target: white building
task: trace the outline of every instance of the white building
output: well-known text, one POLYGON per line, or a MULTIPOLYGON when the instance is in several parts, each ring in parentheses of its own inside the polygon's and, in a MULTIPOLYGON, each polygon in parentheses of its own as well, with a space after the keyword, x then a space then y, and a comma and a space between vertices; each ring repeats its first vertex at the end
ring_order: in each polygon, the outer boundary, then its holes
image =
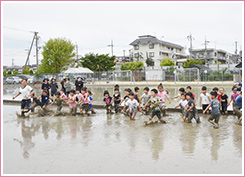
POLYGON ((213 64, 217 64, 219 61, 222 64, 227 64, 229 62, 231 64, 233 64, 233 59, 234 55, 228 52, 221 49, 207 48, 206 50, 204 49, 192 49, 192 58, 197 59, 199 59, 203 61, 207 60, 207 64, 211 65, 213 64))
POLYGON ((176 61, 176 59, 185 58, 186 58, 185 49, 180 45, 164 41, 158 39, 154 36, 148 35, 144 35, 142 36, 138 36, 140 37, 129 44, 133 46, 133 48, 129 50, 130 54, 130 57, 135 61, 142 61, 146 67, 146 59, 149 58, 153 59, 154 63, 154 66, 160 66, 161 60, 167 57, 170 58, 174 61, 176 61))

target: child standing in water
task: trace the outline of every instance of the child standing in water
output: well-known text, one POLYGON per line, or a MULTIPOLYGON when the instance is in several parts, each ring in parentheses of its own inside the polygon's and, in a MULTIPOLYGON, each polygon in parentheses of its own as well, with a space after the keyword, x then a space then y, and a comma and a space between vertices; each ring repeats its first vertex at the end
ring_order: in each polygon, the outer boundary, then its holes
POLYGON ((173 99, 177 99, 177 98, 181 97, 182 94, 185 93, 185 89, 182 87, 180 88, 179 89, 179 94, 177 96, 173 97, 173 99))
POLYGON ((239 96, 236 97, 235 105, 235 109, 234 110, 238 118, 238 124, 240 124, 241 126, 242 122, 241 124, 242 120, 242 111, 241 113, 242 105, 242 91, 241 93, 240 91, 239 96))
MULTIPOLYGON (((151 95, 149 93, 149 88, 147 87, 144 88, 144 93, 141 98, 141 102, 143 105, 143 107, 146 105, 151 97, 151 95)), ((144 110, 146 114, 149 113, 150 110, 150 106, 149 105, 147 106, 146 107, 144 110)))
POLYGON ((40 100, 41 98, 41 107, 44 109, 48 106, 49 102, 49 97, 48 93, 46 89, 44 89, 42 93, 42 95, 37 99, 40 100))
POLYGON ((89 112, 89 105, 87 92, 87 88, 85 87, 84 86, 81 90, 82 95, 81 95, 78 103, 82 103, 80 105, 80 114, 83 115, 83 110, 85 110, 85 114, 89 115, 88 110, 89 112))
POLYGON ((148 105, 151 105, 152 112, 150 118, 149 117, 149 122, 145 124, 149 124, 153 123, 152 118, 153 120, 154 115, 155 117, 156 115, 161 123, 166 123, 165 121, 161 119, 161 107, 160 109, 161 98, 157 96, 158 92, 156 89, 152 89, 151 92, 151 97, 147 104, 144 106, 144 110, 148 105))
POLYGON ((186 119, 187 113, 185 109, 188 103, 188 101, 186 99, 186 95, 183 93, 182 92, 181 99, 179 102, 179 104, 174 108, 181 107, 182 117, 184 121, 185 123, 186 121, 186 119))
POLYGON ((89 105, 89 110, 90 110, 92 114, 96 114, 96 113, 93 108, 92 103, 94 101, 92 97, 92 93, 93 92, 89 91, 87 93, 89 105))
POLYGON ((214 87, 213 90, 214 91, 217 93, 217 100, 220 101, 221 97, 222 96, 218 93, 219 89, 216 87, 214 87))
POLYGON ((121 110, 119 110, 119 105, 121 100, 121 96, 119 92, 119 87, 115 87, 114 92, 113 98, 115 110, 116 113, 121 110))
POLYGON ((229 101, 228 97, 225 93, 224 88, 220 88, 219 91, 221 95, 220 103, 221 105, 221 111, 224 116, 224 114, 228 115, 227 106, 229 101))
POLYGON ((67 100, 68 99, 65 93, 65 90, 63 89, 60 90, 61 97, 63 100, 67 100))
POLYGON ((54 98, 52 103, 49 105, 52 106, 54 104, 58 105, 57 106, 57 110, 55 114, 55 116, 59 115, 62 113, 60 112, 62 108, 62 102, 64 101, 61 97, 61 96, 60 92, 56 92, 55 94, 55 98, 54 98))
POLYGON ((165 91, 164 91, 162 83, 160 83, 160 85, 158 87, 158 92, 157 96, 161 98, 161 102, 160 104, 161 112, 163 113, 163 117, 166 113, 166 108, 165 99, 166 97, 169 101, 169 105, 171 102, 171 101, 169 97, 165 91))
POLYGON ((138 110, 137 109, 141 110, 141 109, 138 102, 135 98, 135 95, 132 91, 129 95, 129 99, 130 98, 126 103, 123 109, 123 111, 125 110, 128 105, 129 109, 129 116, 131 120, 135 120, 135 116, 136 116, 138 110))
POLYGON ((104 99, 103 100, 105 104, 104 105, 105 108, 106 106, 107 114, 112 113, 111 109, 112 105, 112 97, 110 96, 108 91, 106 91, 108 90, 104 91, 104 99))
MULTIPOLYGON (((202 93, 200 95, 200 108, 202 106, 203 111, 207 108, 211 100, 209 93, 207 93, 207 88, 208 87, 204 86, 202 88, 202 93)), ((209 110, 205 111, 209 114, 209 110)))
POLYGON ((234 116, 236 114, 235 111, 235 101, 237 96, 239 96, 239 94, 237 92, 237 88, 235 87, 232 88, 233 94, 231 95, 231 99, 227 106, 229 106, 232 101, 233 103, 232 102, 233 111, 234 116))
POLYGON ((140 102, 140 98, 139 91, 140 91, 139 87, 135 87, 135 98, 138 102, 139 104, 140 102))
POLYGON ((192 123, 191 122, 193 118, 195 119, 197 123, 200 123, 200 121, 199 117, 196 116, 196 113, 195 104, 192 98, 193 96, 194 95, 190 92, 186 93, 186 98, 188 102, 188 103, 185 109, 187 112, 187 119, 188 123, 192 123))
POLYGON ((76 106, 76 101, 75 90, 70 90, 69 94, 70 94, 68 98, 68 101, 66 102, 69 106, 70 110, 70 113, 75 116, 76 114, 77 109, 76 106))
POLYGON ((196 106, 196 101, 194 93, 190 92, 192 91, 192 87, 191 86, 187 86, 186 89, 187 93, 192 93, 192 94, 191 98, 194 102, 196 106))
POLYGON ((211 94, 211 97, 212 99, 209 105, 203 112, 203 115, 211 106, 212 110, 211 115, 209 119, 208 120, 210 123, 214 125, 214 128, 219 128, 219 123, 218 125, 220 114, 220 109, 219 111, 220 103, 217 99, 217 92, 213 91, 209 94, 211 94))

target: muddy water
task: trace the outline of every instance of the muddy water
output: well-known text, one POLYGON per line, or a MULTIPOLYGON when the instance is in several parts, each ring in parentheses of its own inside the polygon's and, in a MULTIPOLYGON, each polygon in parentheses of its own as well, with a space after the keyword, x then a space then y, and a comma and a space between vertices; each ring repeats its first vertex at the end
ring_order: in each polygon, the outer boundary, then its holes
POLYGON ((168 113, 169 115, 164 118, 168 124, 157 124, 144 127, 142 122, 148 118, 138 113, 135 121, 132 121, 127 117, 121 114, 106 115, 104 110, 98 110, 96 115, 82 117, 78 115, 74 117, 40 117, 32 116, 27 119, 21 119, 16 117, 15 112, 20 108, 16 106, 11 106, 3 105, 3 173, 6 174, 238 174, 242 173, 242 127, 235 124, 236 120, 235 116, 221 117, 219 129, 213 129, 207 121, 207 116, 201 116, 201 124, 192 123, 192 124, 183 123, 179 113, 168 113))

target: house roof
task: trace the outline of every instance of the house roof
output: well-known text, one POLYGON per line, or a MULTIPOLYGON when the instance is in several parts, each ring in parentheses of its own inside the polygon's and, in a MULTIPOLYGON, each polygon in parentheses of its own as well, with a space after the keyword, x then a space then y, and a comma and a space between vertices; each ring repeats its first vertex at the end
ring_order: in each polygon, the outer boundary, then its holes
POLYGON ((199 68, 197 69, 202 70, 213 71, 211 69, 203 65, 195 64, 192 65, 188 68, 199 68))
POLYGON ((130 42, 130 45, 145 44, 151 43, 156 44, 162 44, 168 46, 177 48, 181 49, 184 48, 180 45, 172 43, 165 41, 160 40, 158 39, 154 36, 149 35, 145 35, 143 36, 139 36, 139 39, 134 40, 131 44, 130 42))
MULTIPOLYGON (((227 51, 220 49, 211 48, 207 48, 206 51, 215 51, 225 53, 229 53, 227 51)), ((203 49, 192 49, 192 52, 204 52, 205 50, 205 48, 201 48, 203 49)))

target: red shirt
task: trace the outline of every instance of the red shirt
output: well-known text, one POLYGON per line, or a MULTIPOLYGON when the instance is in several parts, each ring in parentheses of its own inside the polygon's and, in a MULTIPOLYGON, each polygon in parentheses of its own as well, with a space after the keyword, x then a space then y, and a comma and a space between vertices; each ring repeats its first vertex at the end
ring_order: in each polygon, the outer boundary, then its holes
POLYGON ((221 95, 219 93, 217 96, 218 101, 220 101, 221 97, 221 95))

